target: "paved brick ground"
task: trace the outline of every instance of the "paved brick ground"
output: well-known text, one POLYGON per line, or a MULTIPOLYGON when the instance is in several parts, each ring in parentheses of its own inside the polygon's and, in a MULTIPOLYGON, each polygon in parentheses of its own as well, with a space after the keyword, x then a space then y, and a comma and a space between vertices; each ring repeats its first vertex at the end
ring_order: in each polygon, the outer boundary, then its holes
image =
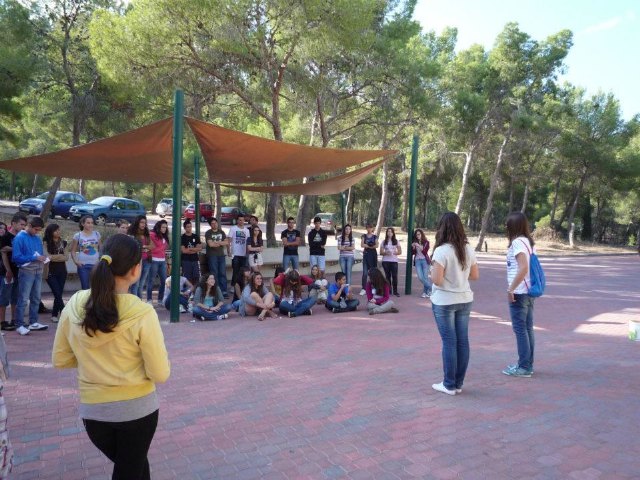
MULTIPOLYGON (((428 302, 415 296, 400 298, 401 313, 370 317, 361 311, 351 315, 333 315, 318 307, 311 317, 260 322, 234 317, 224 322, 163 324, 172 363, 171 380, 158 388, 161 401, 160 424, 149 455, 154 479, 309 479, 484 478, 589 479, 638 478, 640 442, 639 360, 640 344, 627 340, 627 318, 640 315, 638 285, 638 256, 551 258, 543 259, 549 277, 548 294, 536 304, 537 346, 536 376, 530 380, 502 376, 501 369, 515 358, 515 342, 507 317, 503 259, 483 255, 471 327, 472 356, 464 393, 453 398, 433 391, 430 384, 441 380, 440 344, 428 302)), ((108 479, 112 467, 89 442, 78 419, 75 371, 56 371, 49 365, 54 326, 48 333, 35 332, 23 339, 13 332, 6 335, 14 373, 6 388, 10 433, 16 452, 15 479, 108 479)))

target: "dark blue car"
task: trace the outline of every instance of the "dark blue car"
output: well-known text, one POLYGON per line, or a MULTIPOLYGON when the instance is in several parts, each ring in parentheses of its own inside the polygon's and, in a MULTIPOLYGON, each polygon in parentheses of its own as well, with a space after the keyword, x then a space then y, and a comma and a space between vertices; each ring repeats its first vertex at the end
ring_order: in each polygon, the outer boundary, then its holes
MULTIPOLYGON (((88 201, 81 195, 76 193, 64 191, 58 191, 55 195, 51 210, 51 218, 53 218, 57 215, 63 218, 68 218, 70 208, 79 204, 85 203, 88 201)), ((19 205, 19 211, 32 215, 40 215, 43 207, 50 192, 45 192, 36 197, 23 200, 19 205)))
POLYGON ((135 200, 119 197, 103 196, 95 199, 90 202, 74 206, 70 210, 70 216, 72 220, 79 221, 82 216, 87 215, 92 217, 96 225, 103 225, 107 223, 113 223, 123 219, 133 222, 136 217, 140 215, 147 215, 144 206, 139 202, 135 200))

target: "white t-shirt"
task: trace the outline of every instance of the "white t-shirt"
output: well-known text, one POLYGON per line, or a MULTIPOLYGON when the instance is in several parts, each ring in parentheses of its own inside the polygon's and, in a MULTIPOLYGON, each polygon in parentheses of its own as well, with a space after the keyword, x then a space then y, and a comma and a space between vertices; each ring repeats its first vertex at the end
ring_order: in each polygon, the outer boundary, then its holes
MULTIPOLYGON (((528 238, 521 236, 514 239, 507 251, 506 261, 507 263, 507 289, 511 285, 518 272, 518 263, 516 257, 519 253, 524 253, 528 264, 529 264, 531 246, 528 238)), ((524 281, 520 283, 514 291, 515 294, 528 294, 529 290, 528 285, 530 285, 530 275, 527 271, 524 281)), ((535 247, 533 251, 535 254, 535 247)))
POLYGON ((95 265, 99 260, 99 241, 101 237, 99 231, 94 231, 88 235, 83 230, 74 234, 73 239, 77 241, 78 246, 76 255, 78 262, 88 265, 95 265))
POLYGON ((464 270, 462 269, 454 248, 450 243, 438 246, 433 253, 432 260, 443 266, 444 270, 444 277, 441 287, 433 284, 432 289, 431 303, 438 305, 447 305, 468 303, 473 301, 473 291, 471 290, 468 277, 471 267, 477 263, 475 253, 469 244, 466 245, 466 265, 464 270))
POLYGON ((232 226, 229 231, 228 238, 230 243, 232 255, 234 256, 246 256, 246 248, 247 242, 249 238, 249 231, 247 227, 232 226))
POLYGON ((383 242, 383 251, 382 262, 399 262, 397 254, 399 245, 399 243, 394 246, 390 239, 388 242, 383 242))
MULTIPOLYGON (((163 301, 164 304, 169 297, 171 293, 171 276, 168 276, 165 281, 165 291, 163 301)), ((187 284, 188 280, 185 276, 180 276, 179 280, 180 288, 180 293, 184 292, 188 289, 187 284)))

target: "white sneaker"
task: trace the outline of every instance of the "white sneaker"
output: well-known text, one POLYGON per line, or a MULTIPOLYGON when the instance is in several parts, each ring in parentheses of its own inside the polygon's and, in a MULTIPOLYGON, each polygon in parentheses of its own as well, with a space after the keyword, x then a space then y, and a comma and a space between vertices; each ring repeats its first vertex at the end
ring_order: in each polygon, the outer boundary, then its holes
POLYGON ((228 315, 226 314, 221 314, 223 315, 219 315, 215 318, 218 320, 223 320, 228 318, 228 315))
POLYGON ((37 331, 46 330, 49 328, 48 325, 44 325, 36 322, 28 326, 29 330, 33 331, 37 331))
POLYGON ((421 295, 421 298, 428 298, 428 295, 427 294, 423 292, 421 295))
POLYGON ((455 389, 451 390, 448 389, 444 386, 442 382, 438 384, 433 384, 432 387, 434 390, 450 395, 456 395, 456 391, 455 389))
POLYGON ((193 305, 190 303, 189 302, 187 309, 188 312, 191 313, 193 312, 193 305))
POLYGON ((187 313, 187 311, 183 305, 180 305, 179 308, 179 312, 182 313, 187 313))
POLYGON ((30 332, 30 330, 24 326, 21 326, 16 329, 16 330, 21 336, 28 335, 30 332))
POLYGON ((148 299, 147 301, 146 299, 146 303, 152 305, 153 305, 153 301, 152 299, 148 299))
POLYGON ((59 320, 58 317, 53 316, 52 318, 51 316, 51 322, 54 323, 58 323, 59 320))
POLYGON ((456 394, 460 394, 462 393, 462 389, 461 388, 457 389, 459 388, 455 389, 456 394))
POLYGON ((362 296, 366 295, 366 291, 365 289, 361 289, 360 293, 358 294, 361 296, 362 296))

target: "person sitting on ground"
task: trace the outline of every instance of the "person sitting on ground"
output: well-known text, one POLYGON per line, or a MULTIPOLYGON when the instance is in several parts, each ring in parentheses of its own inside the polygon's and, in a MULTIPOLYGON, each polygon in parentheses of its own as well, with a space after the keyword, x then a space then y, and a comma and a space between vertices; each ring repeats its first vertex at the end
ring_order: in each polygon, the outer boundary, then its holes
POLYGON ((324 272, 320 269, 318 265, 313 265, 311 269, 311 278, 313 279, 313 283, 309 287, 309 296, 314 298, 318 304, 324 304, 328 297, 328 281, 324 277, 324 272))
POLYGON ((242 266, 239 273, 238 278, 233 286, 234 290, 234 294, 232 304, 233 309, 237 312, 239 311, 241 301, 242 293, 246 285, 250 284, 251 276, 251 269, 247 266, 242 266))
POLYGON ((273 293, 269 292, 263 282, 262 274, 258 272, 253 272, 250 283, 244 287, 239 311, 242 316, 258 316, 258 320, 263 321, 267 315, 277 318, 277 314, 273 311, 275 304, 273 293))
MULTIPOLYGON (((272 281, 270 286, 272 292, 274 295, 274 299, 277 305, 279 305, 280 300, 282 296, 282 284, 274 284, 273 280, 272 281)), ((280 275, 285 273, 285 269, 280 265, 275 267, 273 279, 279 278, 280 275)))
POLYGON ((315 298, 310 296, 304 299, 302 297, 302 284, 310 285, 314 282, 311 277, 300 275, 297 270, 289 270, 286 274, 282 274, 273 280, 273 283, 282 285, 282 297, 279 306, 280 313, 286 314, 291 318, 302 315, 312 315, 311 309, 315 302, 315 298))
MULTIPOLYGON (((189 311, 189 297, 190 297, 194 287, 190 281, 184 276, 180 276, 179 281, 180 289, 179 302, 180 306, 179 307, 180 313, 185 313, 189 311)), ((170 301, 171 299, 171 276, 168 276, 165 282, 165 289, 163 301, 163 304, 168 311, 171 307, 170 301)))
POLYGON ((346 275, 342 272, 337 272, 335 275, 335 283, 330 284, 328 291, 328 298, 325 304, 326 308, 330 310, 334 313, 339 313, 358 310, 359 300, 354 298, 352 294, 349 291, 349 286, 346 282, 346 275))
POLYGON ((378 268, 371 268, 368 272, 368 281, 365 287, 366 295, 368 300, 367 307, 370 315, 385 313, 398 313, 398 309, 396 308, 394 303, 390 298, 390 285, 382 273, 378 268))
POLYGON ((214 320, 222 320, 228 318, 228 314, 232 309, 232 304, 224 304, 224 298, 221 290, 217 284, 216 277, 212 274, 205 274, 200 277, 200 280, 195 292, 193 302, 193 314, 194 318, 207 321, 214 320))

